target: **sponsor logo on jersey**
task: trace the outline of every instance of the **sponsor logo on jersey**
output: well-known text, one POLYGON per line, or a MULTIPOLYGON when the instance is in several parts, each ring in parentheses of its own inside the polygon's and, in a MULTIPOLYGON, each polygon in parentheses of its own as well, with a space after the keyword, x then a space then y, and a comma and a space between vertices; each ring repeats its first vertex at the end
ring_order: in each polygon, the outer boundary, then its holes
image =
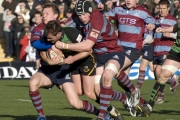
POLYGON ((119 21, 120 23, 131 24, 136 24, 136 19, 128 18, 120 18, 119 21))
POLYGON ((82 36, 79 34, 76 40, 76 41, 81 42, 82 36))

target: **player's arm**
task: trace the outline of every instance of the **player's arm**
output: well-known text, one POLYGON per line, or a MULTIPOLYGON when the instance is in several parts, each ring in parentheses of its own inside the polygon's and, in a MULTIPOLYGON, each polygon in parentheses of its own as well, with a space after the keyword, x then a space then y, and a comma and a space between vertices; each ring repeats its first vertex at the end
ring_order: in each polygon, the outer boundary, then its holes
POLYGON ((88 56, 92 53, 92 50, 88 52, 81 52, 73 56, 68 56, 64 61, 64 63, 69 64, 75 63, 74 62, 82 59, 87 57, 88 56))
POLYGON ((31 33, 32 33, 31 38, 31 43, 32 47, 33 47, 38 50, 46 50, 52 47, 52 43, 48 42, 42 40, 43 36, 43 34, 41 30, 39 30, 36 26, 31 33))
POLYGON ((66 44, 59 41, 56 42, 55 47, 59 49, 66 49, 79 52, 87 52, 91 50, 95 43, 95 42, 88 39, 85 40, 85 41, 78 43, 70 44, 66 44))
POLYGON ((41 40, 38 40, 31 42, 32 47, 33 47, 38 50, 46 50, 52 47, 52 43, 43 41, 41 40))
POLYGON ((159 32, 165 33, 168 32, 168 33, 173 32, 177 32, 178 27, 176 23, 174 26, 171 26, 167 28, 162 28, 160 27, 156 29, 157 34, 159 32))

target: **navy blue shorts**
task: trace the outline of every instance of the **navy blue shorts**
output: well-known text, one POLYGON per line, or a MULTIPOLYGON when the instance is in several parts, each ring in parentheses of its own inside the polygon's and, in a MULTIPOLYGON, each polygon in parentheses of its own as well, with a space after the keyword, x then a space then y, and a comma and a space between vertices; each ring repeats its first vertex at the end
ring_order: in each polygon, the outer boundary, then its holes
POLYGON ((141 54, 140 50, 136 49, 137 48, 132 48, 123 46, 125 52, 125 56, 130 59, 131 62, 133 63, 138 60, 141 54))
POLYGON ((98 55, 97 56, 97 67, 100 67, 105 65, 107 63, 105 62, 109 62, 107 61, 114 59, 112 60, 117 60, 122 68, 123 64, 124 66, 125 54, 124 52, 108 52, 110 53, 106 53, 98 55))
POLYGON ((147 59, 145 60, 152 61, 153 59, 153 44, 145 44, 143 48, 142 49, 142 58, 147 59))
POLYGON ((41 65, 43 66, 39 68, 38 72, 40 72, 46 76, 50 79, 53 85, 57 85, 58 86, 64 84, 66 82, 73 82, 70 74, 69 65, 53 66, 45 65, 41 65))
POLYGON ((153 64, 156 65, 163 65, 163 64, 166 59, 166 55, 162 55, 160 56, 154 56, 153 59, 153 64))
POLYGON ((96 59, 96 55, 93 53, 91 54, 87 57, 78 61, 77 61, 70 65, 71 75, 82 74, 80 75, 88 76, 92 76, 96 75, 96 63, 97 63, 96 59))

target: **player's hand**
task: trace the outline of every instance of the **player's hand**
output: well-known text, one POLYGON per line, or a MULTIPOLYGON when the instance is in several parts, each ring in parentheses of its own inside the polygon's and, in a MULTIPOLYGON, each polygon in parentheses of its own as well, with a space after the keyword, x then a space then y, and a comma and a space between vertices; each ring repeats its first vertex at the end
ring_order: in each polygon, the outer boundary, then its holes
POLYGON ((156 29, 156 33, 164 32, 164 29, 160 27, 159 27, 156 29))
POLYGON ((62 55, 62 51, 57 48, 57 46, 56 48, 54 44, 52 47, 51 47, 53 51, 55 51, 58 55, 60 58, 62 55))
POLYGON ((145 27, 149 30, 153 30, 155 27, 155 25, 154 24, 150 24, 150 23, 145 27))
POLYGON ((55 43, 55 47, 58 49, 63 49, 63 42, 58 41, 55 43))
POLYGON ((54 57, 50 59, 48 59, 48 64, 51 65, 59 65, 61 60, 62 59, 64 58, 60 57, 56 56, 58 57, 54 57))
POLYGON ((163 33, 163 36, 169 38, 170 37, 170 33, 163 33))
POLYGON ((73 56, 68 56, 64 61, 65 64, 70 64, 74 63, 74 61, 73 56))

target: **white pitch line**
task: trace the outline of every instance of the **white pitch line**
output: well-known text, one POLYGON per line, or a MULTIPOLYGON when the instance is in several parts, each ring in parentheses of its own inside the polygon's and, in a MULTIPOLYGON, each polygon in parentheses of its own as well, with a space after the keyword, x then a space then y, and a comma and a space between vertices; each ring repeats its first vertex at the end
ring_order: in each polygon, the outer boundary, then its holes
POLYGON ((30 100, 20 99, 16 99, 16 100, 24 102, 33 102, 30 100))

